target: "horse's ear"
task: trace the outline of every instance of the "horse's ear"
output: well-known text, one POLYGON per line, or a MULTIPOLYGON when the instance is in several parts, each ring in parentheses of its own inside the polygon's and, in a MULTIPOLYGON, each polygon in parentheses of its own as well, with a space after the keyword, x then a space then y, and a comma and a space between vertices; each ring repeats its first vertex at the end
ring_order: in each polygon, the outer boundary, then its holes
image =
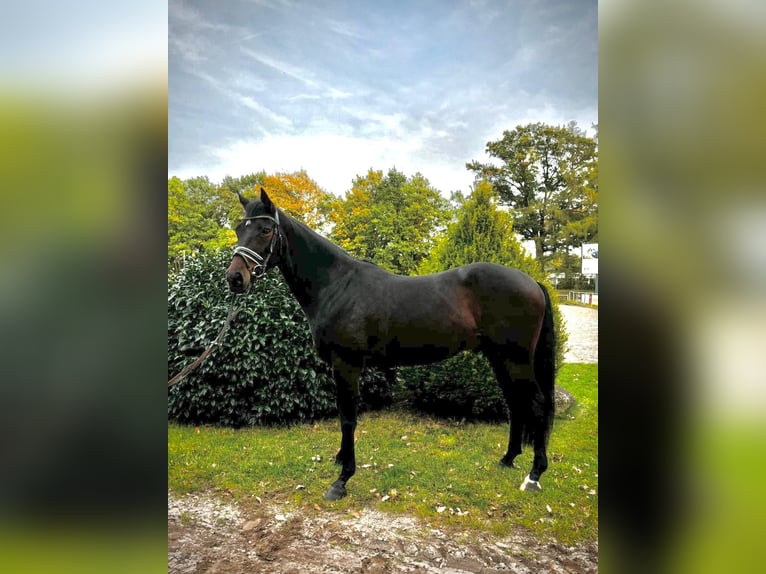
POLYGON ((265 190, 261 187, 260 191, 261 193, 261 200, 267 212, 273 215, 276 213, 276 208, 268 196, 265 190))
POLYGON ((246 208, 248 204, 248 200, 239 192, 237 192, 237 195, 241 204, 242 204, 243 208, 246 208))

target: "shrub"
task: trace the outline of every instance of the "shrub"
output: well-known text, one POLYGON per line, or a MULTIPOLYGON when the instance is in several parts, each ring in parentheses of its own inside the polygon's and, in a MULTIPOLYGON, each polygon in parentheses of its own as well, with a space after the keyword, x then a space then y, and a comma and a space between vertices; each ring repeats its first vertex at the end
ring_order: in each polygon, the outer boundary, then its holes
MULTIPOLYGON (((168 391, 168 416, 180 422, 197 424, 210 423, 236 427, 248 425, 285 424, 315 420, 336 414, 335 389, 330 368, 316 356, 306 317, 278 273, 273 271, 256 283, 248 295, 233 295, 225 284, 224 272, 230 261, 232 251, 222 250, 186 258, 180 270, 168 278, 168 367, 171 375, 178 372, 198 355, 215 337, 224 323, 231 304, 245 296, 246 302, 219 345, 197 369, 168 391)), ((391 402, 390 387, 384 373, 367 369, 362 376, 362 408, 379 408, 391 402)))
POLYGON ((434 365, 403 368, 399 370, 399 380, 400 390, 397 398, 410 407, 437 416, 462 419, 492 421, 508 421, 508 415, 505 401, 492 369, 484 356, 476 353, 465 352, 434 365))

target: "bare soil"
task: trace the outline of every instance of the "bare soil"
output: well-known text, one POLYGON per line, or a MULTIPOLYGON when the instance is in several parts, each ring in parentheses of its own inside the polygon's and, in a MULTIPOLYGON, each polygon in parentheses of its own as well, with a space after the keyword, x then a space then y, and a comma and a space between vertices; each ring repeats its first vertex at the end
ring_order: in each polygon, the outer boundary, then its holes
POLYGON ((391 515, 372 510, 350 511, 344 514, 307 507, 299 509, 257 503, 247 508, 232 501, 221 500, 209 495, 194 494, 179 496, 168 494, 168 573, 239 574, 260 572, 302 574, 347 573, 385 574, 398 573, 490 574, 495 573, 597 573, 598 545, 567 546, 554 541, 541 541, 523 530, 501 538, 483 532, 436 529, 413 517, 391 515))

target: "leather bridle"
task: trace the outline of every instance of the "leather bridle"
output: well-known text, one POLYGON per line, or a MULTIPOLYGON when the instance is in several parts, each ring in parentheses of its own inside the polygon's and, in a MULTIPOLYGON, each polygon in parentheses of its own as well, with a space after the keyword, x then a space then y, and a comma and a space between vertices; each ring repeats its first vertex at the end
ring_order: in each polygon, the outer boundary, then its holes
POLYGON ((249 225, 250 220, 261 219, 266 219, 275 223, 275 228, 270 243, 268 251, 265 257, 254 251, 244 246, 238 245, 234 248, 234 255, 239 255, 244 261, 251 275, 258 279, 264 276, 268 269, 268 263, 275 250, 276 244, 278 240, 281 248, 282 236, 279 221, 279 212, 277 211, 274 217, 267 215, 261 215, 242 218, 247 223, 244 225, 249 225))

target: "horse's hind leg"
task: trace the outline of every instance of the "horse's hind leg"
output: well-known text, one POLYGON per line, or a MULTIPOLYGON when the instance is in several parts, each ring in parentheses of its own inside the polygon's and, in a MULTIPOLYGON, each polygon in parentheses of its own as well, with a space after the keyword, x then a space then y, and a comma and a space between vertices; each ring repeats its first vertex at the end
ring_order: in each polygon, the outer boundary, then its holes
POLYGON ((541 488, 539 481, 541 474, 547 469, 548 465, 546 450, 545 439, 541 432, 535 436, 533 445, 534 451, 534 458, 532 468, 520 487, 521 490, 540 490, 541 488))
POLYGON ((509 440, 506 454, 500 459, 500 465, 511 468, 516 468, 514 464, 514 458, 522 453, 521 442, 521 418, 516 412, 520 404, 515 395, 513 383, 510 372, 504 361, 490 358, 491 363, 500 387, 503 393, 509 412, 509 440))
POLYGON ((534 370, 530 361, 503 361, 490 359, 508 405, 510 416, 510 433, 508 451, 501 461, 501 465, 513 467, 513 460, 522 450, 522 444, 533 445, 534 453, 532 468, 520 488, 524 490, 540 490, 539 478, 548 466, 546 450, 546 438, 544 418, 544 400, 542 392, 534 377, 534 370))
POLYGON ((527 407, 529 436, 534 450, 534 456, 532 468, 520 487, 521 490, 540 490, 540 477, 548 467, 548 462, 546 450, 547 437, 546 426, 546 411, 544 394, 534 377, 526 381, 529 398, 527 407))
POLYGON ((350 365, 344 361, 333 360, 333 375, 336 383, 337 395, 337 403, 340 415, 341 431, 341 447, 336 457, 336 462, 342 466, 340 476, 330 487, 323 497, 327 500, 338 500, 347 495, 346 482, 355 474, 356 466, 355 461, 354 434, 357 423, 357 414, 359 394, 359 377, 361 369, 350 365))

